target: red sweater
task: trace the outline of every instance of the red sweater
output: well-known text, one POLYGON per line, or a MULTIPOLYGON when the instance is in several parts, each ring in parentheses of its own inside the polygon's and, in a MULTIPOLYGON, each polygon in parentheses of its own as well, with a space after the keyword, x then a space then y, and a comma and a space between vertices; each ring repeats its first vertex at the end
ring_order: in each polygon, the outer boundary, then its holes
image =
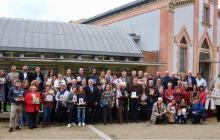
MULTIPOLYGON (((33 104, 33 100, 32 93, 30 92, 28 92, 25 97, 26 111, 27 112, 33 112, 41 110, 40 109, 40 104, 33 104)), ((41 104, 41 95, 37 92, 35 93, 37 98, 39 98, 41 104)))
POLYGON ((201 92, 199 92, 199 96, 200 102, 203 104, 201 105, 205 105, 207 93, 205 90, 201 92))

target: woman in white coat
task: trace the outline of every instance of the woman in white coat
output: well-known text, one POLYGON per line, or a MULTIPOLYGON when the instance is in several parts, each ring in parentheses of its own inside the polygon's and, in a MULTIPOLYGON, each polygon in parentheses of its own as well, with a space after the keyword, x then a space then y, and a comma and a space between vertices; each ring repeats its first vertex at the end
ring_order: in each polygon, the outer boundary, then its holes
POLYGON ((215 91, 214 96, 213 96, 216 108, 216 112, 217 122, 220 122, 220 89, 216 90, 215 91))
POLYGON ((213 97, 215 93, 214 84, 212 83, 210 83, 208 89, 207 87, 207 92, 208 94, 206 96, 205 109, 208 113, 208 116, 211 117, 212 115, 213 110, 215 110, 215 106, 214 97, 213 97))

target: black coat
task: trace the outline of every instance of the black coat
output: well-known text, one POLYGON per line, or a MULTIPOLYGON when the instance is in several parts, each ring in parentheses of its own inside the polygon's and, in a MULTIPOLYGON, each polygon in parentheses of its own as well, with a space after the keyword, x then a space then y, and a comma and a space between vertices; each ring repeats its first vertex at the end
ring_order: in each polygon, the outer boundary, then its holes
MULTIPOLYGON (((197 85, 196 78, 193 76, 191 76, 192 82, 193 87, 195 85, 197 85)), ((186 76, 186 82, 189 83, 188 78, 188 76, 186 76)))
POLYGON ((30 84, 32 82, 33 78, 32 77, 32 73, 28 72, 27 73, 27 77, 28 78, 24 79, 24 74, 25 73, 21 72, 19 74, 19 80, 24 81, 24 80, 28 80, 30 84))
MULTIPOLYGON (((40 80, 41 78, 41 83, 39 85, 39 91, 41 91, 42 92, 44 88, 44 76, 41 72, 39 75, 40 80)), ((32 76, 32 80, 38 80, 36 78, 38 77, 37 73, 34 73, 32 76)))
POLYGON ((99 96, 99 92, 97 88, 98 87, 93 86, 93 92, 91 91, 89 86, 86 86, 84 89, 86 94, 87 106, 95 106, 95 102, 98 102, 99 96))

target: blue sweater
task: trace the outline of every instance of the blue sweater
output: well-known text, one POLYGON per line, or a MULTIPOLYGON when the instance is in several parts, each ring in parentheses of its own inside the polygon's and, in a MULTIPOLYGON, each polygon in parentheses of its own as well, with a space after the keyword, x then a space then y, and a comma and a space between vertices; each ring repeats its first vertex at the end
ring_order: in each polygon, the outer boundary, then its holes
POLYGON ((203 112, 203 106, 200 102, 196 104, 192 104, 191 109, 192 112, 201 113, 203 112))
POLYGON ((22 89, 18 89, 15 87, 11 87, 9 90, 8 97, 10 102, 13 103, 15 103, 18 104, 22 102, 18 101, 20 102, 15 101, 15 98, 22 97, 24 96, 24 90, 22 89))

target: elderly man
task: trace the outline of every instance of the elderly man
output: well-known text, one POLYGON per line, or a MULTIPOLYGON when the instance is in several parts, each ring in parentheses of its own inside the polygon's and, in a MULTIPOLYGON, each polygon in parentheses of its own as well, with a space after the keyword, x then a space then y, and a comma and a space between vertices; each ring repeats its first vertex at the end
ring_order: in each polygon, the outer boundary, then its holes
POLYGON ((167 71, 166 70, 165 75, 162 79, 162 83, 165 89, 167 89, 167 85, 170 81, 171 82, 172 79, 171 78, 169 75, 169 71, 167 71))
POLYGON ((95 120, 95 108, 97 108, 98 104, 98 93, 99 95, 97 87, 93 85, 93 79, 89 79, 88 82, 88 87, 87 85, 84 89, 86 94, 87 105, 86 112, 87 120, 86 120, 88 124, 93 124, 95 120))
POLYGON ((186 80, 188 84, 188 85, 192 90, 192 86, 193 88, 197 83, 196 78, 193 76, 191 71, 189 71, 187 77, 186 75, 186 80))
POLYGON ((207 87, 207 83, 205 79, 203 79, 201 73, 197 73, 197 79, 196 77, 197 87, 204 86, 206 88, 207 87))

